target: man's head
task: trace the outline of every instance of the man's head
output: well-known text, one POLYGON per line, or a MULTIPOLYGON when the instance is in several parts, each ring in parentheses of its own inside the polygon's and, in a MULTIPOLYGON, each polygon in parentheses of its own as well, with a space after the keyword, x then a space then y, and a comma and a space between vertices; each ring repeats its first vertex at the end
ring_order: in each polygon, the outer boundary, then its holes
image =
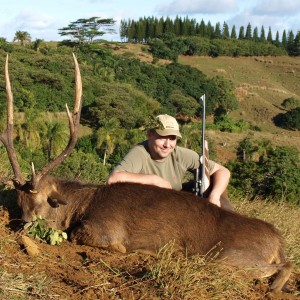
POLYGON ((179 130, 179 126, 175 118, 168 115, 160 115, 156 117, 156 123, 153 128, 148 131, 148 144, 149 150, 151 157, 155 160, 160 160, 166 158, 174 149, 177 143, 177 137, 182 137, 179 130))

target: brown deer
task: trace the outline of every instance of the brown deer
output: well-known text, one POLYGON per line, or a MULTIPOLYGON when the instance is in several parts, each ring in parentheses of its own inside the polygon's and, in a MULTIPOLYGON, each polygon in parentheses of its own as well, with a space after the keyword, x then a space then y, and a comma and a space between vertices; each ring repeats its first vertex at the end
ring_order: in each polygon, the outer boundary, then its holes
POLYGON ((74 148, 77 138, 81 108, 82 86, 78 64, 74 55, 76 84, 75 106, 73 116, 68 112, 70 127, 70 140, 64 151, 37 174, 32 166, 32 177, 27 182, 22 175, 13 144, 13 100, 8 73, 8 59, 6 60, 5 73, 8 102, 7 130, 0 135, 0 139, 6 148, 11 165, 15 176, 13 180, 14 186, 18 193, 18 203, 22 210, 24 222, 31 221, 34 215, 41 215, 49 221, 49 225, 58 229, 71 231, 71 240, 79 243, 97 247, 110 248, 123 253, 134 251, 139 251, 155 254, 158 249, 170 241, 174 241, 177 248, 191 255, 196 254, 205 255, 214 248, 213 253, 225 263, 235 266, 250 269, 254 277, 267 277, 277 274, 270 288, 274 292, 278 292, 285 288, 286 283, 291 273, 292 265, 285 259, 283 238, 273 225, 257 219, 244 216, 234 212, 224 210, 190 193, 177 191, 151 186, 129 183, 119 183, 101 186, 60 179, 45 175, 52 169, 60 163, 74 148))

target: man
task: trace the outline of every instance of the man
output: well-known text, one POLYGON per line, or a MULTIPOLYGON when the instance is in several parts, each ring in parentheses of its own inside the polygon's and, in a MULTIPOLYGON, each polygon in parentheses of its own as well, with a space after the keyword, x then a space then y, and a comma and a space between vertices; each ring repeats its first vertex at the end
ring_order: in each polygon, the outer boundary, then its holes
MULTIPOLYGON (((147 131, 148 139, 132 148, 119 164, 115 168, 111 173, 108 179, 108 184, 119 182, 130 182, 153 185, 165 188, 178 190, 182 190, 182 183, 184 176, 187 171, 192 171, 198 168, 200 164, 199 159, 199 155, 194 151, 183 147, 177 146, 177 139, 182 137, 179 130, 179 126, 175 118, 165 114, 156 117, 156 123, 152 128, 147 131)), ((230 171, 223 166, 210 160, 208 166, 209 172, 213 177, 213 185, 210 193, 208 197, 209 202, 221 207, 221 196, 225 191, 230 179, 230 171)))

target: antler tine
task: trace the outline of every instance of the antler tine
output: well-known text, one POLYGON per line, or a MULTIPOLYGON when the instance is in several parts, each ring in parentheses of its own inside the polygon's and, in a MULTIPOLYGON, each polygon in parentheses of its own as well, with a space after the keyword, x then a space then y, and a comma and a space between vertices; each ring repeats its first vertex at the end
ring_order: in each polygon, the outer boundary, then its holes
POLYGON ((20 166, 19 165, 14 147, 13 142, 13 95, 11 90, 11 86, 9 77, 8 66, 8 55, 6 56, 5 69, 5 77, 7 97, 8 108, 7 117, 7 127, 5 131, 0 135, 0 139, 4 145, 6 149, 10 163, 12 167, 15 178, 13 180, 15 185, 22 185, 26 182, 25 181, 22 175, 20 166))
POLYGON ((75 66, 75 98, 74 111, 72 116, 67 107, 67 112, 69 120, 70 134, 70 138, 68 144, 59 156, 58 156, 46 166, 32 179, 33 187, 35 187, 40 178, 50 171, 52 169, 61 163, 71 152, 74 148, 76 144, 78 137, 78 133, 80 118, 82 103, 82 81, 79 66, 76 57, 73 52, 73 58, 75 66))

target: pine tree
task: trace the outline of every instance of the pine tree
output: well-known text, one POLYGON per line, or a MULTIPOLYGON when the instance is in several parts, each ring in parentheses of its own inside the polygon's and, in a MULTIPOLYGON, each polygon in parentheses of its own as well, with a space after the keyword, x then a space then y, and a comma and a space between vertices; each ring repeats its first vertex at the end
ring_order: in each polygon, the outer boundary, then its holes
POLYGON ((238 39, 241 40, 245 38, 244 30, 244 26, 241 26, 239 31, 239 35, 238 39))
POLYGON ((236 40, 237 39, 236 28, 234 24, 231 31, 231 36, 230 34, 231 39, 236 40))
POLYGON ((267 41, 271 43, 273 42, 272 34, 271 27, 269 27, 267 38, 267 41))
POLYGON ((260 41, 259 40, 258 33, 258 29, 256 26, 253 31, 253 40, 256 42, 260 41))
POLYGON ((214 27, 212 26, 210 21, 208 21, 207 28, 207 32, 206 36, 210 39, 212 39, 214 34, 214 27))
POLYGON ((288 32, 288 36, 287 47, 288 53, 289 55, 293 55, 294 41, 294 34, 292 30, 288 32))
POLYGON ((120 25, 120 30, 119 28, 120 36, 121 40, 128 38, 128 24, 125 20, 121 20, 120 25))
POLYGON ((252 30, 251 25, 249 22, 246 29, 246 32, 245 39, 250 40, 252 39, 252 30))
POLYGON ((264 42, 266 40, 265 35, 265 31, 263 25, 261 28, 260 41, 264 42))
POLYGON ((223 24, 223 29, 222 34, 223 38, 228 39, 230 37, 229 34, 229 28, 227 23, 225 21, 223 24))
POLYGON ((199 30, 198 34, 202 37, 206 37, 206 26, 204 20, 202 19, 200 23, 199 30))
POLYGON ((287 39, 286 30, 284 30, 282 36, 282 46, 285 47, 283 48, 287 50, 287 39))
POLYGON ((294 40, 293 55, 298 56, 300 56, 300 31, 298 31, 294 40))
POLYGON ((220 22, 217 22, 215 28, 214 34, 214 38, 220 38, 222 37, 221 28, 220 22))
POLYGON ((279 34, 278 30, 276 33, 275 44, 278 48, 280 45, 279 34))

